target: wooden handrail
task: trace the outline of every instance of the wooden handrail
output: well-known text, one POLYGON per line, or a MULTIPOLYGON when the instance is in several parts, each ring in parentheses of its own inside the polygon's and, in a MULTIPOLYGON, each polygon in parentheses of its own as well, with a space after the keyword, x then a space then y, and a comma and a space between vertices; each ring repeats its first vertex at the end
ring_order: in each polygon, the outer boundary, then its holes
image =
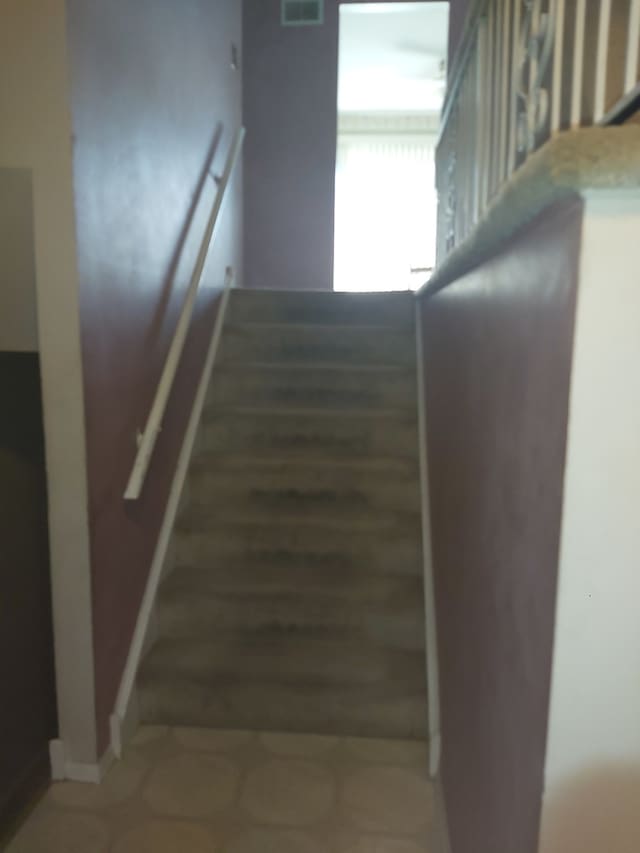
MULTIPOLYGON (((240 154, 246 131, 242 126, 235 134, 228 156, 223 174, 218 181, 218 189, 193 271, 185 300, 167 356, 149 415, 144 430, 138 437, 138 450, 124 495, 125 500, 137 500, 140 496, 164 416, 168 400, 191 322, 196 299, 208 253, 216 232, 230 179, 240 154)), ((233 274, 228 268, 227 277, 233 274)))

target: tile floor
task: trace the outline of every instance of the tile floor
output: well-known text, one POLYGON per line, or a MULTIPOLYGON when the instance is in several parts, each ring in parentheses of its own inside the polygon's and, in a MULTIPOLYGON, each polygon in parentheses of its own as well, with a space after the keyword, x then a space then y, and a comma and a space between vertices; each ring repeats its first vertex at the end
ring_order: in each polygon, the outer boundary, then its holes
POLYGON ((441 853, 441 841, 434 817, 434 790, 427 777, 427 746, 415 742, 152 727, 141 727, 122 761, 114 766, 101 786, 56 782, 9 846, 7 853, 441 853))

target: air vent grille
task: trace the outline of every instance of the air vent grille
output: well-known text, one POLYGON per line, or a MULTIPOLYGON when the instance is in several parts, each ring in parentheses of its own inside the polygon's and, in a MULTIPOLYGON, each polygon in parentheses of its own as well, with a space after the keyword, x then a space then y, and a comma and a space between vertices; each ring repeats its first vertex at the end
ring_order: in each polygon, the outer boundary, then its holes
POLYGON ((319 25, 323 23, 323 10, 324 0, 282 0, 282 24, 285 26, 300 26, 319 25))

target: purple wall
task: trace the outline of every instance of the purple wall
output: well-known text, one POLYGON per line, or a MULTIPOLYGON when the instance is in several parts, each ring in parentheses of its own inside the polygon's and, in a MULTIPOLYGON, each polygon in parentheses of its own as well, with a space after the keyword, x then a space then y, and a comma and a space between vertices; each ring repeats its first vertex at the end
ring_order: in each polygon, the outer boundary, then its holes
POLYGON ((181 442, 210 335, 226 263, 239 264, 239 238, 241 223, 241 179, 238 173, 220 234, 209 263, 190 335, 141 501, 127 506, 122 497, 135 454, 135 431, 144 424, 181 305, 213 192, 211 179, 204 181, 203 197, 184 245, 185 230, 212 144, 220 137, 212 167, 220 172, 233 133, 241 121, 241 75, 230 68, 231 42, 241 43, 240 4, 235 0, 136 0, 70 0, 68 5, 74 140, 74 170, 89 484, 96 696, 100 752, 107 746, 108 725, 159 530, 181 442))
POLYGON ((582 208, 577 201, 546 213, 508 246, 502 254, 423 301, 423 316, 431 506, 441 684, 443 751, 442 775, 453 853, 537 853, 546 738, 576 282, 582 208))
POLYGON ((326 2, 325 25, 316 27, 282 27, 280 23, 280 0, 244 0, 243 25, 244 53, 244 111, 247 139, 245 148, 244 249, 245 286, 255 288, 331 289, 333 276, 333 248, 338 36, 338 3, 326 2))
POLYGON ((463 32, 467 14, 471 4, 470 0, 450 0, 449 39, 449 69, 452 69, 456 50, 459 46, 461 37, 463 32))

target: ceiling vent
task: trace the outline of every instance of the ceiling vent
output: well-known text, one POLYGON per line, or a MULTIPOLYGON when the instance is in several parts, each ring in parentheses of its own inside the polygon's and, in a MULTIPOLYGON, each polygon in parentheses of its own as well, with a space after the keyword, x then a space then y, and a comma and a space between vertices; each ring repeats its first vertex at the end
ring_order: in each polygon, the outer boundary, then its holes
POLYGON ((300 26, 319 25, 323 24, 324 16, 324 0, 282 0, 282 26, 300 26))

